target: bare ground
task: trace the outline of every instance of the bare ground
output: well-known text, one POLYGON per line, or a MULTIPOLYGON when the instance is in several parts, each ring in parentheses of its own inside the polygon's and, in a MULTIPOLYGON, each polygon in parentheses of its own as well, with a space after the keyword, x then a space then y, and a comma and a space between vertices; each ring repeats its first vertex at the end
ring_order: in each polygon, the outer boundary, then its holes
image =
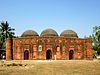
POLYGON ((51 60, 46 61, 48 60, 26 60, 28 61, 24 60, 20 60, 6 61, 1 60, 0 63, 0 75, 100 75, 100 60, 58 60, 56 61, 52 60, 50 61, 51 60))

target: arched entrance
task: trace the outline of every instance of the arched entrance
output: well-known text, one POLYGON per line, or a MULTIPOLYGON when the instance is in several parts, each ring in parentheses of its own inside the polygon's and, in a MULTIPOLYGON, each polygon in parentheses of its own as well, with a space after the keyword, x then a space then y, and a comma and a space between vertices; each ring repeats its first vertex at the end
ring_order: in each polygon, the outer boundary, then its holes
POLYGON ((73 59, 74 58, 73 53, 74 55, 74 51, 72 50, 70 50, 69 53, 69 60, 73 59))
POLYGON ((47 50, 46 53, 46 59, 48 60, 52 58, 52 54, 51 50, 47 50))
POLYGON ((25 50, 24 53, 24 60, 28 60, 29 58, 29 54, 28 50, 25 50))

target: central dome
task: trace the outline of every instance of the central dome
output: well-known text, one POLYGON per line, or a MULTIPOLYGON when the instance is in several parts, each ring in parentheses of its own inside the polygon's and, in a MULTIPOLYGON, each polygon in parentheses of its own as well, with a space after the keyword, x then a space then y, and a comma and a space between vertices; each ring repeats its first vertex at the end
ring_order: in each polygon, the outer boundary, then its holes
POLYGON ((57 32, 54 30, 50 28, 43 30, 40 36, 58 36, 57 32))
POLYGON ((22 37, 28 37, 35 36, 39 36, 38 33, 33 30, 27 30, 24 32, 23 33, 21 36, 22 37))

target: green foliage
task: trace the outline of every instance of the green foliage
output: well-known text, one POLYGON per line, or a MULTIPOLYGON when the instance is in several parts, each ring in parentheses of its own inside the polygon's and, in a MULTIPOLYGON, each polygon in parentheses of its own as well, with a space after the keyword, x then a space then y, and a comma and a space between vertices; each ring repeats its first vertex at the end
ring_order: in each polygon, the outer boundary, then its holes
POLYGON ((96 55, 97 53, 97 51, 93 50, 93 55, 96 55))
POLYGON ((14 36, 14 32, 12 32, 16 29, 9 27, 9 25, 7 21, 5 22, 2 21, 0 25, 0 50, 3 50, 1 49, 5 50, 5 43, 7 38, 12 38, 14 36))
POLYGON ((15 30, 14 28, 9 27, 9 25, 7 21, 5 22, 7 23, 1 22, 0 28, 2 36, 3 34, 4 39, 6 39, 6 38, 14 36, 14 32, 11 32, 15 30))
POLYGON ((93 50, 93 58, 96 58, 97 52, 98 51, 93 50))
POLYGON ((97 51, 97 54, 100 55, 100 26, 97 26, 93 27, 93 32, 92 36, 89 37, 92 37, 93 41, 93 50, 97 51))
POLYGON ((93 35, 92 33, 93 41, 94 45, 99 45, 100 43, 100 26, 96 26, 94 27, 93 28, 93 35))

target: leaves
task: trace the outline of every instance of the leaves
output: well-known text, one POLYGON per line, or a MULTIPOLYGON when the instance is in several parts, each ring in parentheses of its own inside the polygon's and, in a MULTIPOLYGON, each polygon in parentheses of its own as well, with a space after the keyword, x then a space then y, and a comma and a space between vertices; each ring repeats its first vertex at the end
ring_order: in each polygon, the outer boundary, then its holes
POLYGON ((5 45, 4 42, 5 44, 6 39, 10 37, 10 38, 14 36, 14 32, 12 32, 16 29, 9 27, 9 25, 7 21, 5 22, 2 21, 0 25, 0 41, 2 49, 3 47, 2 48, 3 44, 5 45))
POLYGON ((94 27, 93 28, 93 35, 92 33, 93 41, 94 45, 99 45, 100 43, 100 26, 96 26, 94 27))
POLYGON ((96 26, 94 27, 93 28, 93 32, 92 36, 93 40, 93 48, 96 52, 97 50, 98 55, 100 55, 100 26, 96 26))

